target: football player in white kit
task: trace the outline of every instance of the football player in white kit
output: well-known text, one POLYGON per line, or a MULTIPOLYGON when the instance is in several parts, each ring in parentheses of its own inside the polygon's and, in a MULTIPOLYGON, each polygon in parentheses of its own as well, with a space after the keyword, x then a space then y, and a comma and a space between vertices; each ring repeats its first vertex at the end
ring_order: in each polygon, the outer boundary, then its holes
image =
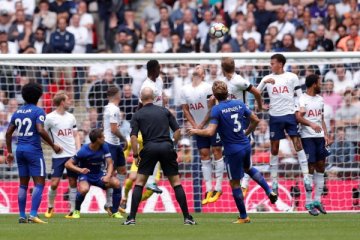
MULTIPOLYGON (((62 147, 63 151, 59 154, 53 153, 52 158, 51 183, 48 190, 48 207, 44 217, 50 218, 54 215, 54 201, 57 193, 57 189, 64 171, 66 161, 70 158, 74 156, 81 146, 80 140, 77 131, 76 120, 73 114, 69 113, 68 111, 72 103, 71 100, 63 90, 56 93, 53 99, 53 104, 57 107, 54 111, 48 114, 45 121, 45 129, 53 139, 54 143, 62 147)), ((67 170, 67 174, 69 182, 69 191, 70 213, 64 217, 68 218, 72 218, 72 214, 75 209, 75 203, 77 191, 77 173, 67 170)))
POLYGON ((313 74, 306 77, 305 86, 306 84, 306 93, 300 96, 298 110, 296 113, 297 120, 301 125, 300 134, 305 153, 308 157, 309 178, 310 186, 314 185, 315 190, 314 201, 312 201, 312 191, 306 191, 306 204, 305 206, 311 215, 315 216, 319 215, 319 211, 324 214, 327 214, 321 202, 321 197, 324 185, 325 160, 329 153, 326 148, 329 144, 329 139, 324 118, 324 103, 323 98, 319 95, 321 91, 321 84, 318 75, 313 74))
MULTIPOLYGON (((235 71, 235 62, 233 58, 229 57, 224 57, 226 58, 222 58, 221 67, 224 77, 223 81, 227 84, 229 95, 231 99, 238 99, 243 101, 247 106, 247 99, 246 97, 248 91, 253 94, 257 104, 257 111, 262 111, 262 100, 260 91, 256 88, 246 79, 239 75, 235 71)), ((248 189, 250 179, 249 175, 245 173, 241 183, 242 192, 245 197, 248 189)), ((249 121, 244 127, 244 128, 248 128, 249 121)))
POLYGON ((275 54, 271 56, 271 67, 272 73, 263 78, 257 88, 262 92, 266 88, 269 95, 270 101, 269 111, 270 119, 269 123, 270 129, 271 154, 270 161, 270 170, 272 181, 272 188, 275 193, 278 193, 278 169, 279 157, 278 159, 279 144, 280 140, 285 138, 285 130, 291 138, 297 153, 298 159, 303 175, 305 188, 311 191, 306 155, 303 149, 300 137, 298 131, 298 125, 295 114, 296 103, 295 92, 298 99, 302 95, 302 91, 300 85, 298 76, 293 73, 284 71, 284 66, 286 62, 286 58, 281 54, 275 54))
MULTIPOLYGON (((199 65, 197 65, 194 70, 192 78, 192 83, 186 85, 182 87, 180 96, 181 96, 180 100, 184 114, 184 117, 187 119, 194 129, 202 129, 207 126, 209 119, 211 106, 215 104, 215 99, 211 98, 212 94, 212 86, 208 83, 204 81, 205 77, 205 71, 203 67, 199 65)), ((218 200, 222 193, 222 184, 224 168, 224 162, 222 156, 222 145, 216 133, 213 137, 206 137, 196 136, 197 147, 199 148, 203 177, 205 182, 206 192, 205 197, 202 201, 202 204, 212 203, 218 200), (210 155, 210 149, 211 147, 214 158, 214 164, 216 183, 214 189, 212 185, 212 163, 210 155)))
POLYGON ((120 202, 113 206, 120 205, 121 193, 121 189, 125 181, 126 175, 126 166, 124 154, 121 142, 125 143, 125 150, 127 147, 127 142, 124 136, 123 137, 119 130, 120 120, 120 112, 119 105, 121 98, 120 90, 115 86, 110 86, 107 92, 107 96, 109 101, 107 105, 104 108, 103 118, 103 122, 105 141, 108 144, 110 153, 113 161, 115 171, 114 172, 119 180, 120 182, 120 188, 108 188, 106 191, 106 195, 107 201, 104 208, 108 212, 109 216, 116 218, 122 218, 121 214, 114 214, 111 210, 112 205, 114 200, 120 202))

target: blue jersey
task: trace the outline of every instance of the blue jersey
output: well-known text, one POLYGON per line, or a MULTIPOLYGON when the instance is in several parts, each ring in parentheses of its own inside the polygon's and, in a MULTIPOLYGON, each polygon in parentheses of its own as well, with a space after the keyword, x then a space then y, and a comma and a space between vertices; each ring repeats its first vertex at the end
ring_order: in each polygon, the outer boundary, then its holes
POLYGON ((108 144, 104 143, 101 148, 100 148, 96 151, 91 150, 89 146, 89 144, 84 144, 81 148, 73 158, 73 159, 75 163, 76 164, 82 168, 87 168, 90 170, 89 174, 98 174, 102 171, 102 167, 105 163, 106 158, 111 158, 111 153, 110 155, 108 144))
POLYGON ((251 112, 242 101, 238 100, 227 100, 221 102, 217 105, 212 108, 211 114, 211 118, 210 123, 217 124, 217 131, 219 134, 224 147, 224 155, 230 155, 241 151, 244 147, 248 147, 250 144, 248 137, 244 133, 243 125, 244 127, 249 120, 251 112))
POLYGON ((36 128, 36 124, 44 124, 45 118, 45 114, 44 110, 32 104, 26 104, 18 109, 13 115, 11 119, 11 124, 16 126, 18 139, 17 151, 42 153, 41 142, 41 138, 36 128))

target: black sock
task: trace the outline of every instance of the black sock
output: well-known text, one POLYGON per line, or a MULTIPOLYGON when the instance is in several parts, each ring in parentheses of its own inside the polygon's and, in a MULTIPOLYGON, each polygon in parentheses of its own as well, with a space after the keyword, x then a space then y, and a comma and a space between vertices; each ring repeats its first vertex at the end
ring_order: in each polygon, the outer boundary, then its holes
POLYGON ((182 185, 176 185, 178 186, 174 186, 174 188, 176 199, 179 204, 183 214, 184 218, 190 217, 189 216, 189 214, 187 202, 185 193, 183 189, 182 185))
POLYGON ((77 193, 75 205, 75 210, 76 210, 80 211, 81 205, 83 202, 85 198, 85 196, 81 195, 78 191, 77 193))
POLYGON ((134 189, 133 189, 131 205, 131 209, 129 217, 131 219, 135 219, 139 204, 140 204, 142 196, 143 188, 143 186, 137 185, 135 185, 134 189))

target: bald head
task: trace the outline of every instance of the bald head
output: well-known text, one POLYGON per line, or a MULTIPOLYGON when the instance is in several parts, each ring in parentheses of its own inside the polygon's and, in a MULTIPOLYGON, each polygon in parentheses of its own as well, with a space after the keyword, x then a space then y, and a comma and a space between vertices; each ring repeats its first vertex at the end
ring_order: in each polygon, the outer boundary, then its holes
POLYGON ((146 88, 143 88, 140 94, 141 94, 141 100, 143 103, 143 104, 151 102, 153 102, 154 98, 154 94, 153 90, 149 87, 144 87, 146 88))

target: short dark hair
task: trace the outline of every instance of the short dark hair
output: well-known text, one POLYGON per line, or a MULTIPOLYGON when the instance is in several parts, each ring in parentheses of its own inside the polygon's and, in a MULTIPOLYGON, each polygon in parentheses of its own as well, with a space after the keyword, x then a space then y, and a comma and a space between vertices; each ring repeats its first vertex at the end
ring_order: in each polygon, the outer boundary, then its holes
POLYGON ((116 86, 112 85, 108 88, 107 93, 107 97, 110 98, 115 96, 119 91, 119 90, 116 86))
POLYGON ((226 83, 222 81, 218 81, 218 80, 214 82, 212 88, 213 93, 216 99, 220 101, 226 100, 228 96, 228 89, 226 83))
POLYGON ((283 67, 286 63, 286 59, 284 55, 280 54, 275 54, 271 56, 271 59, 274 59, 283 64, 283 67))
POLYGON ((147 71, 150 73, 154 72, 159 65, 159 62, 157 60, 151 59, 153 60, 149 60, 147 63, 147 71))
POLYGON ((310 74, 310 75, 306 77, 305 84, 307 88, 309 88, 318 82, 319 78, 319 76, 315 74, 310 74))
POLYGON ((221 66, 222 68, 225 73, 234 73, 235 71, 235 63, 233 58, 229 57, 224 57, 223 59, 222 57, 221 66))
POLYGON ((97 139, 101 137, 103 133, 103 130, 98 128, 94 129, 92 129, 89 134, 89 136, 91 143, 95 143, 97 140, 97 139))
POLYGON ((27 83, 29 84, 25 84, 22 89, 22 96, 25 102, 29 104, 33 104, 36 105, 38 101, 41 97, 43 93, 42 87, 37 83, 27 83))

